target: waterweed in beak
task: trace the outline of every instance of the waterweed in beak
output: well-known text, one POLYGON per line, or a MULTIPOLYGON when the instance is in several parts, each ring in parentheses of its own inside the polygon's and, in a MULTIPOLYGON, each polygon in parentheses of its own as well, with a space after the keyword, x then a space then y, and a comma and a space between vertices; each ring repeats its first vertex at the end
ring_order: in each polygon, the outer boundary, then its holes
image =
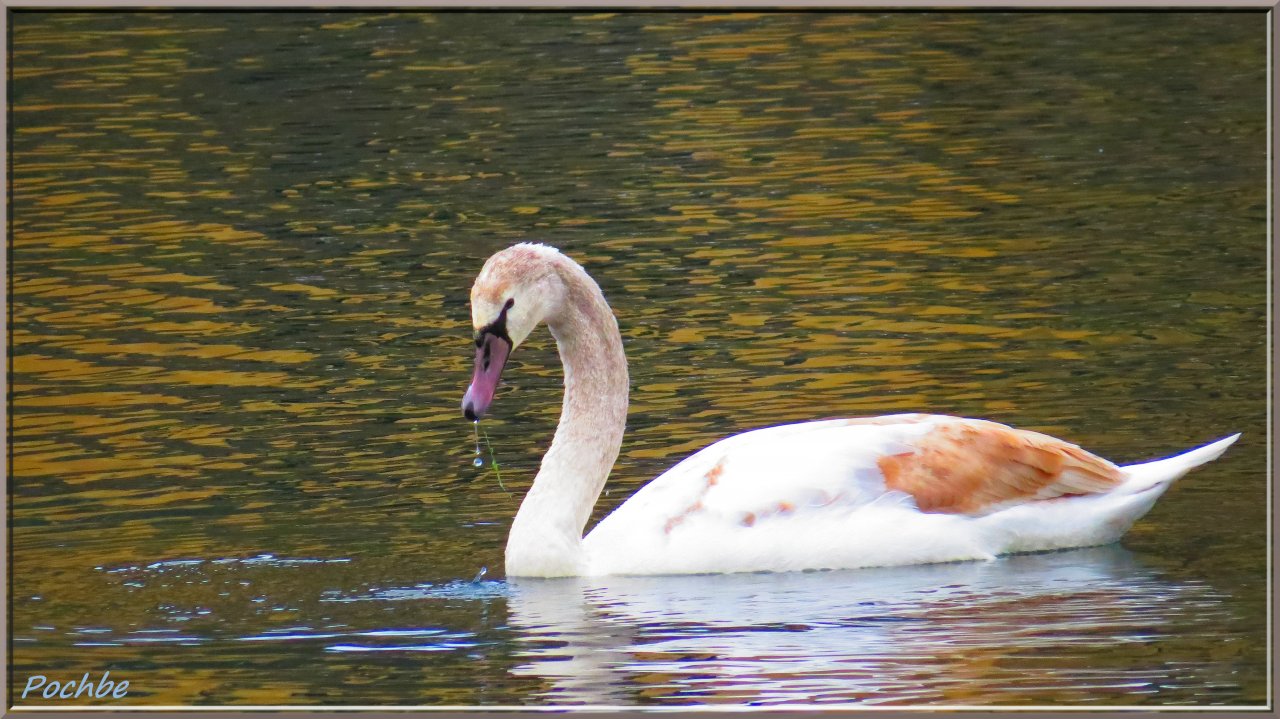
POLYGON ((482 432, 485 444, 489 451, 490 462, 499 486, 502 491, 510 496, 511 494, 506 488, 501 478, 500 467, 497 461, 490 441, 487 435, 487 431, 480 427, 480 421, 477 419, 473 421, 473 430, 475 441, 475 457, 473 461, 473 465, 478 468, 483 466, 484 462, 480 446, 480 439, 482 432))

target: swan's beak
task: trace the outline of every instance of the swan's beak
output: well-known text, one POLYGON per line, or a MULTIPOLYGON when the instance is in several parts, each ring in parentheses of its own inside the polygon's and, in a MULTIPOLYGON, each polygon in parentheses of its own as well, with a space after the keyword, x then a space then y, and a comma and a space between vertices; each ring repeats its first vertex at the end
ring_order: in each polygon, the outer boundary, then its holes
POLYGON ((468 420, 477 421, 484 415, 492 401, 511 349, 509 342, 496 334, 485 332, 481 337, 476 353, 473 378, 463 398, 462 405, 464 415, 468 420))

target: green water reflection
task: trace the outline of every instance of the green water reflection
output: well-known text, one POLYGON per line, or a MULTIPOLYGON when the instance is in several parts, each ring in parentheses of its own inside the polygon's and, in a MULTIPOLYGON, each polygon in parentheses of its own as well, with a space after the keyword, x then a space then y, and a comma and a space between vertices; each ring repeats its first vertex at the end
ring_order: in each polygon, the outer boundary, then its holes
MULTIPOLYGON (((686 453, 733 432, 786 421, 919 410, 984 417, 1062 436, 1121 463, 1159 456, 1240 430, 1245 436, 1223 460, 1179 483, 1125 540, 1125 556, 1081 554, 1052 566, 1020 616, 1037 635, 967 653, 902 656, 877 666, 879 693, 827 666, 824 700, 912 703, 1260 703, 1265 701, 1265 14, 1259 13, 87 13, 11 13, 11 443, 13 688, 31 675, 110 671, 132 683, 128 702, 175 704, 474 704, 782 701, 807 685, 724 649, 755 683, 687 687, 717 647, 645 650, 683 619, 649 614, 617 624, 520 623, 530 605, 500 583, 427 598, 415 592, 499 570, 506 528, 548 442, 559 410, 560 371, 549 335, 536 334, 514 358, 489 431, 514 499, 472 464, 471 428, 457 412, 471 360, 467 290, 485 257, 516 240, 550 241, 586 265, 612 302, 625 338, 633 383, 628 435, 597 519, 686 453), (614 661, 577 684, 529 669, 529 643, 606 641, 614 661), (1095 612, 1138 603, 1133 613, 1102 621, 1095 612), (373 635, 387 652, 349 651, 373 635)), ((982 637, 1004 585, 993 580, 947 601, 948 632, 982 637)), ((659 594, 626 586, 590 590, 605 605, 659 594)), ((885 605, 908 615, 914 584, 885 605)), ((826 624, 861 626, 853 608, 826 624)), ((866 583, 916 576, 876 573, 866 583)))

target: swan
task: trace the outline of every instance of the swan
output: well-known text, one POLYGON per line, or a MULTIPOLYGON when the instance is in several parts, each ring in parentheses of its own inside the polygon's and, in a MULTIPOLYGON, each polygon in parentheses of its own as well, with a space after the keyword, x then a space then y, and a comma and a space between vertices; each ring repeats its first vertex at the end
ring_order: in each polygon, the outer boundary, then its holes
POLYGON ((462 402, 463 415, 475 423, 488 411, 509 355, 541 322, 547 325, 556 341, 565 374, 562 413, 551 444, 511 526, 504 556, 507 577, 542 577, 716 573, 837 569, 989 559, 997 555, 1107 544, 1118 540, 1173 482, 1193 468, 1219 457, 1239 434, 1163 460, 1120 467, 1061 439, 984 420, 925 414, 822 420, 757 429, 723 439, 689 456, 646 485, 583 537, 583 530, 621 447, 628 406, 628 371, 618 324, 598 285, 578 263, 551 246, 524 242, 497 252, 486 261, 470 292, 476 350, 473 376, 462 402))

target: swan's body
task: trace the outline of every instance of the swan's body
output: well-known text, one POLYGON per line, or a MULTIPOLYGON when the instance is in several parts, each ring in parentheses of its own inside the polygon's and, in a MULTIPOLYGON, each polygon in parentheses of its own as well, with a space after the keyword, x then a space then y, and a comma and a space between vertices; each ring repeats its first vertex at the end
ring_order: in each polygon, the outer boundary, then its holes
MULTIPOLYGON (((912 494, 886 487, 886 471, 896 456, 915 462, 938 434, 958 430, 977 437, 1008 438, 1013 451, 1040 436, 988 422, 933 415, 899 415, 869 424, 866 420, 828 420, 755 430, 715 443, 653 480, 604 520, 584 540, 584 571, 588 574, 691 573, 849 568, 991 558, 1000 554, 1097 545, 1114 542, 1151 507, 1173 479, 1220 454, 1234 437, 1166 461, 1115 469, 1119 480, 1107 491, 1087 491, 1103 483, 1101 477, 1080 473, 1043 485, 1044 500, 1020 496, 1016 485, 986 486, 992 501, 971 511, 920 511, 935 494, 919 488, 912 494)), ((965 458, 945 455, 930 472, 964 464, 965 458)), ((1024 464, 1028 481, 1037 482, 1044 473, 1024 464)), ((1045 449, 1044 459, 1055 461, 1054 449, 1045 449)))
POLYGON ((1166 460, 1121 468, 1062 440, 981 420, 919 414, 819 421, 759 429, 722 440, 690 456, 642 488, 583 539, 582 531, 617 455, 625 425, 628 385, 626 363, 616 322, 597 285, 579 265, 552 248, 522 243, 492 256, 472 289, 473 322, 477 330, 476 372, 463 403, 465 415, 475 420, 488 408, 508 353, 541 321, 551 327, 565 367, 565 395, 560 424, 538 474, 513 523, 505 553, 508 576, 704 573, 848 568, 990 558, 998 554, 1097 545, 1117 541, 1178 476, 1219 456, 1239 435, 1166 460))

